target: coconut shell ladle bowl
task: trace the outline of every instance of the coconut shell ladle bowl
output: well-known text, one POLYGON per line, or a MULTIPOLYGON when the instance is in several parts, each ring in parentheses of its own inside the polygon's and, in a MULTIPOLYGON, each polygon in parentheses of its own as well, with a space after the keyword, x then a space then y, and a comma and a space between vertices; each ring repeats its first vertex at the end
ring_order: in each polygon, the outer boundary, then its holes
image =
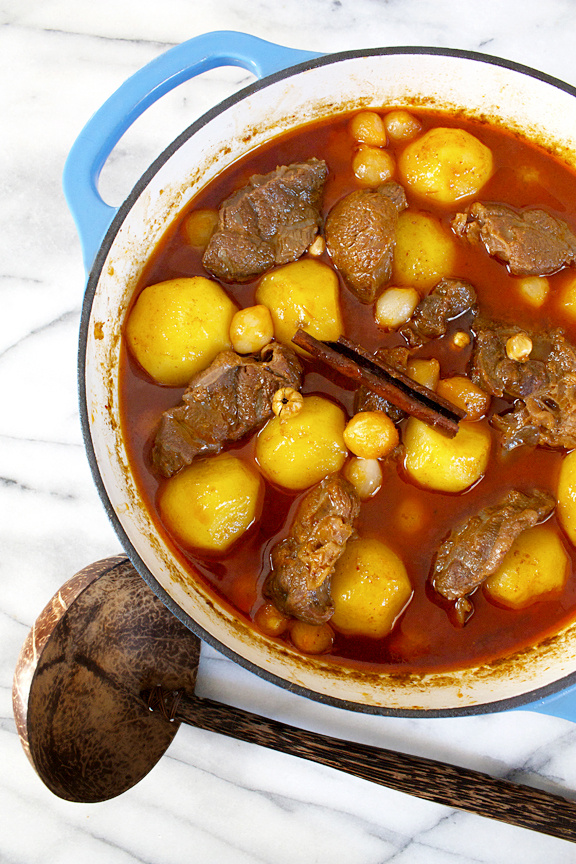
POLYGON ((125 557, 114 557, 92 564, 70 579, 43 610, 22 647, 14 678, 13 701, 16 723, 23 748, 42 781, 55 795, 70 801, 94 803, 113 798, 134 786, 155 766, 169 746, 181 722, 322 764, 396 790, 576 843, 576 803, 561 796, 494 778, 482 773, 423 758, 316 734, 195 695, 194 688, 200 654, 200 640, 162 604, 125 557))

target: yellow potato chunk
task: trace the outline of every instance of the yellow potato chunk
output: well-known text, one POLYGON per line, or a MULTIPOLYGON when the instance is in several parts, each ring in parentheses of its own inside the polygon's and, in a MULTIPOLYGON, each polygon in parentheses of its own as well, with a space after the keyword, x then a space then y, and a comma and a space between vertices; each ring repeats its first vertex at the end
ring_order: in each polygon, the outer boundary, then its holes
POLYGON ((440 381, 435 389, 438 394, 466 412, 467 420, 477 420, 485 416, 490 406, 491 396, 484 391, 465 376, 454 376, 440 381))
POLYGON ((140 294, 129 316, 126 327, 126 338, 131 351, 142 367, 159 384, 176 387, 185 386, 193 375, 209 365, 219 352, 230 347, 229 331, 232 318, 237 308, 218 283, 203 277, 197 276, 189 278, 179 278, 148 286, 140 294))
POLYGON ((338 472, 343 466, 348 454, 343 435, 345 424, 345 415, 340 407, 323 397, 313 395, 304 397, 301 410, 288 418, 275 417, 268 421, 257 437, 256 446, 256 458, 261 469, 268 479, 274 483, 287 489, 300 490, 310 487, 332 473, 338 472))
POLYGON ((358 539, 348 543, 344 552, 336 565, 331 584, 331 593, 335 609, 331 622, 332 626, 345 634, 361 635, 382 639, 391 631, 397 619, 408 603, 412 595, 412 586, 403 563, 397 554, 382 542, 375 539, 358 539))
POLYGON ((571 277, 565 285, 561 293, 559 301, 560 312, 567 315, 572 319, 576 319, 576 277, 571 277))
MULTIPOLYGON (((259 283, 256 293, 256 302, 267 307, 271 313, 276 339, 289 345, 297 329, 302 329, 320 340, 337 340, 343 333, 343 325, 340 307, 338 277, 331 267, 317 260, 311 259, 304 259, 280 267, 264 276, 259 283)), ((307 353, 296 348, 302 354, 307 353)))
POLYGON ((365 411, 356 413, 347 424, 343 432, 344 441, 349 450, 356 456, 368 460, 385 458, 397 445, 399 440, 398 432, 393 422, 384 411, 365 411))
POLYGON ((456 247, 453 239, 437 219, 427 214, 406 210, 399 214, 396 235, 396 242, 393 261, 393 284, 401 286, 411 286, 421 291, 426 291, 436 285, 439 280, 452 274, 456 258, 456 247))
POLYGON ((401 153, 398 163, 399 171, 404 182, 413 191, 441 203, 450 204, 466 197, 477 194, 489 179, 493 171, 492 151, 474 136, 463 129, 436 127, 409 143, 401 153))
POLYGON ((527 529, 518 536, 497 571, 484 582, 484 589, 489 597, 498 603, 511 608, 518 609, 526 607, 550 594, 560 592, 566 583, 569 570, 569 558, 557 533, 551 528, 542 525, 527 529))
POLYGON ((438 360, 434 358, 429 359, 413 358, 408 362, 407 369, 407 374, 415 381, 427 387, 431 390, 435 390, 439 381, 440 369, 440 365, 438 360))
POLYGON ((485 472, 490 452, 491 439, 488 427, 482 423, 460 422, 459 430, 454 438, 449 438, 431 426, 414 418, 410 418, 406 426, 404 437, 405 452, 404 467, 409 476, 418 484, 432 490, 457 493, 469 487, 482 477, 485 472))
POLYGON ((259 518, 262 503, 264 486, 262 478, 242 460, 227 454, 194 462, 167 481, 160 494, 159 507, 162 520, 168 528, 183 545, 213 553, 225 551, 240 538, 253 522, 259 518))
POLYGON ((557 512, 561 523, 572 545, 576 546, 576 450, 567 454, 562 463, 559 479, 557 493, 557 512))

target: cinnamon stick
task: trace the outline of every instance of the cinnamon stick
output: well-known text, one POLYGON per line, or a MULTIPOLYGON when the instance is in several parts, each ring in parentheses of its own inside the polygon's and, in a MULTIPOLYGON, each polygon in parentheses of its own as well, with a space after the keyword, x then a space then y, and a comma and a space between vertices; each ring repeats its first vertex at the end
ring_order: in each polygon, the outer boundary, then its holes
POLYGON ((297 346, 307 351, 314 357, 343 375, 365 386, 373 392, 383 397, 409 415, 441 429, 450 437, 454 437, 458 430, 458 423, 465 416, 465 412, 428 388, 414 381, 405 374, 365 351, 362 347, 341 336, 337 342, 322 342, 299 328, 292 340, 297 346))

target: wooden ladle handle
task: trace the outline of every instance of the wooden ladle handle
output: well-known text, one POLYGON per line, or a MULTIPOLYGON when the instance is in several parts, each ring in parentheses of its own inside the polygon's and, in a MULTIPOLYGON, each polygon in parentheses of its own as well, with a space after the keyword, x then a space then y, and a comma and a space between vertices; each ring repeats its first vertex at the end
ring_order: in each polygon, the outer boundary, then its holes
MULTIPOLYGON (((319 763, 407 794, 570 841, 576 842, 576 803, 563 797, 529 787, 494 778, 484 773, 428 759, 318 734, 204 698, 181 695, 174 713, 175 719, 193 726, 319 763)), ((170 711, 170 694, 166 694, 165 713, 170 711)))
POLYGON ((153 768, 173 739, 181 722, 322 764, 387 787, 445 805, 576 842, 576 804, 560 796, 494 778, 469 769, 317 734, 197 696, 194 691, 200 642, 157 598, 124 557, 100 561, 77 574, 59 591, 38 618, 23 647, 14 679, 14 714, 22 743, 31 763, 49 789, 66 800, 88 802, 106 801, 132 787, 153 768))

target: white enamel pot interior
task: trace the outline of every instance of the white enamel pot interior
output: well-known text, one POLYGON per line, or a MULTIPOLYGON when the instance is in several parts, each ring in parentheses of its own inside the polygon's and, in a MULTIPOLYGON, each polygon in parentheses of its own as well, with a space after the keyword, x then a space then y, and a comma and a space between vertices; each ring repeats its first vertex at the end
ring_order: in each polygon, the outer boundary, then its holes
POLYGON ((210 594, 200 581, 192 580, 170 551, 141 502, 128 461, 119 418, 118 367, 121 334, 126 311, 148 257, 174 218, 198 191, 235 160, 284 131, 325 116, 368 106, 422 106, 463 112, 466 116, 489 119, 551 149, 570 165, 576 167, 576 100, 572 89, 536 73, 492 58, 426 49, 387 49, 327 56, 266 78, 221 105, 185 132, 143 178, 119 212, 96 259, 87 288, 81 339, 81 396, 88 453, 104 503, 128 554, 144 579, 182 621, 218 649, 269 680, 313 698, 357 710, 388 714, 439 716, 500 710, 528 702, 573 684, 576 679, 576 622, 540 645, 493 664, 442 674, 396 675, 354 670, 321 658, 307 658, 260 635, 210 594))

